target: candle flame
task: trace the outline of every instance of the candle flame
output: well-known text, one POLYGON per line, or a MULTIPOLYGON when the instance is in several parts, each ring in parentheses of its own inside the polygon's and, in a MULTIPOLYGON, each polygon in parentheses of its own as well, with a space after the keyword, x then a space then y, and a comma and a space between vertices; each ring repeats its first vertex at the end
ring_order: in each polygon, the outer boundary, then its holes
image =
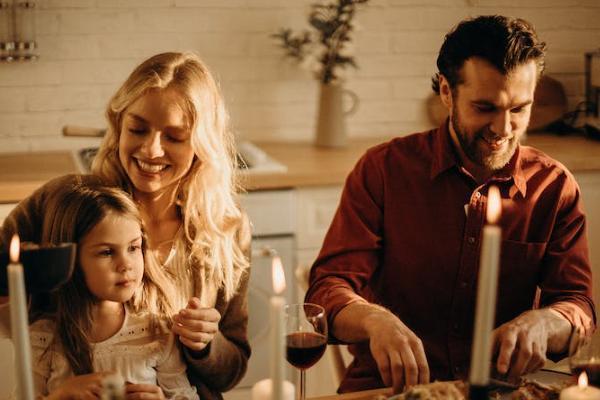
POLYGON ((20 241, 18 234, 14 234, 11 240, 9 252, 10 258, 11 263, 17 263, 19 259, 20 241))
POLYGON ((584 371, 579 375, 578 380, 578 387, 582 389, 583 389, 587 388, 588 384, 588 377, 586 372, 584 371))
POLYGON ((501 210, 501 199, 500 192, 497 186, 490 186, 488 192, 487 217, 488 223, 492 224, 496 224, 500 218, 501 210))
POLYGON ((274 256, 272 260, 272 271, 273 289, 276 294, 280 294, 284 291, 286 287, 285 276, 280 256, 274 256))

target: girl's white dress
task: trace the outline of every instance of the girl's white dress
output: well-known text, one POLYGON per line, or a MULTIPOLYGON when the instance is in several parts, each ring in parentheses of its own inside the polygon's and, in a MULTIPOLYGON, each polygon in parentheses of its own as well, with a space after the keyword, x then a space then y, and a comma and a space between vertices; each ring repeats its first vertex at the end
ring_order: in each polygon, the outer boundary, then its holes
MULTIPOLYGON (((122 327, 115 335, 104 341, 92 344, 94 372, 113 371, 120 375, 124 381, 137 384, 147 383, 159 385, 168 399, 199 399, 195 388, 191 386, 186 375, 186 365, 182 358, 174 336, 164 323, 159 324, 158 333, 152 334, 149 314, 135 314, 126 308, 125 317, 122 327)), ((53 340, 54 332, 54 322, 43 318, 30 326, 34 382, 36 395, 46 395, 53 391, 66 379, 74 375, 63 353, 55 345, 48 349, 53 340)))

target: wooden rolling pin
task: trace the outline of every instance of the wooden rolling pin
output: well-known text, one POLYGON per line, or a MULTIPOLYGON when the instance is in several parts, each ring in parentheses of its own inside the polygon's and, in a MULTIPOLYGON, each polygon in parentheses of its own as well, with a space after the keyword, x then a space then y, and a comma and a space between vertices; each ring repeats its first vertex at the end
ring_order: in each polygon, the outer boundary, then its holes
POLYGON ((72 125, 65 125, 62 129, 63 136, 72 137, 102 137, 106 134, 106 129, 95 128, 87 127, 72 125))

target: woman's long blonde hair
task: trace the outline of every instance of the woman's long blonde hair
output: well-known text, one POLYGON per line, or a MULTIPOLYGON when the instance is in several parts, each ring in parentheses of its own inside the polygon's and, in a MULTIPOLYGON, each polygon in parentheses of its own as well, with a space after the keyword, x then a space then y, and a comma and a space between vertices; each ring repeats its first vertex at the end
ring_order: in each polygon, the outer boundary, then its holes
MULTIPOLYGON (((90 231, 110 213, 138 221, 143 232, 142 220, 138 209, 128 194, 117 188, 107 187, 100 183, 98 178, 88 177, 84 183, 82 178, 77 182, 65 185, 56 192, 50 195, 42 227, 42 244, 57 244, 65 242, 79 243, 90 231)), ((87 287, 78 256, 72 278, 51 296, 51 306, 48 314, 39 314, 37 318, 49 317, 55 319, 55 341, 52 345, 60 345, 75 375, 93 373, 93 360, 89 337, 92 324, 92 307, 98 301, 87 287)), ((143 234, 142 248, 145 263, 142 284, 128 304, 137 312, 149 312, 153 319, 156 328, 158 318, 167 318, 175 312, 171 300, 176 292, 166 273, 146 251, 146 240, 143 234)))
POLYGON ((170 52, 156 55, 143 62, 135 69, 109 102, 106 113, 109 128, 92 166, 93 173, 114 184, 133 192, 132 184, 119 160, 119 141, 124 113, 131 104, 150 90, 174 89, 181 95, 182 105, 191 121, 192 133, 191 143, 195 156, 190 170, 178 186, 177 201, 183 217, 183 225, 188 253, 184 262, 204 269, 203 274, 207 282, 224 291, 226 300, 234 295, 241 275, 250 264, 244 253, 249 245, 249 227, 236 201, 239 188, 235 173, 236 157, 233 135, 229 128, 228 116, 217 84, 208 69, 195 54, 170 52))

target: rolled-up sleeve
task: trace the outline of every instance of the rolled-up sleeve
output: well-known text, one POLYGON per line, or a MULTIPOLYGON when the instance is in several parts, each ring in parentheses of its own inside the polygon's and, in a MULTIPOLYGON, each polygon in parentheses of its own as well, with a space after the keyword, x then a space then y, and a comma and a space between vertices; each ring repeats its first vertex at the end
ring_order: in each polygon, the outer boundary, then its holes
POLYGON ((350 304, 358 302, 367 303, 365 292, 367 284, 378 267, 382 243, 383 207, 383 195, 384 187, 383 176, 380 172, 380 166, 373 158, 373 152, 378 152, 376 147, 361 158, 347 179, 341 198, 340 203, 324 241, 321 251, 311 270, 308 290, 305 298, 307 302, 319 304, 325 308, 330 327, 339 312, 350 304))

